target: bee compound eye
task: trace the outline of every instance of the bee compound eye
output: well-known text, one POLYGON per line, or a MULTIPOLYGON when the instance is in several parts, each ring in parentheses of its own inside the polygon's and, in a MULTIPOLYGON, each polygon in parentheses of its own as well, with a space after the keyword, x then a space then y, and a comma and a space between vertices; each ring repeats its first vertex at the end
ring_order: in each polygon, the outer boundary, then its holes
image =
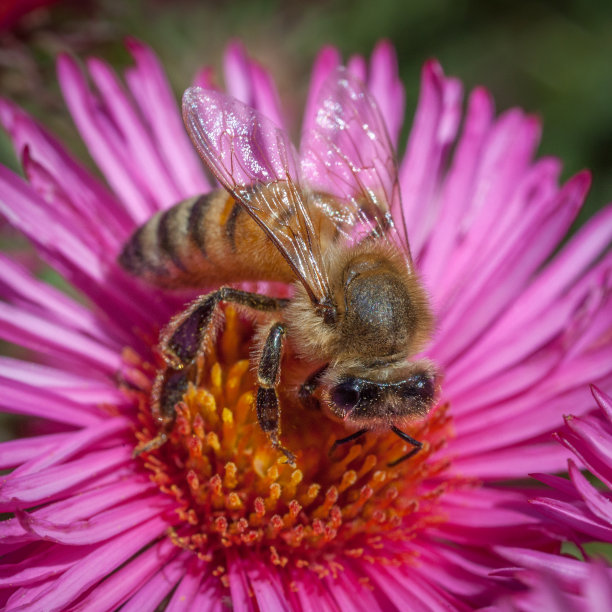
POLYGON ((416 399, 424 403, 429 403, 433 399, 434 393, 434 384, 431 377, 423 373, 412 375, 401 387, 401 394, 404 399, 416 399))
POLYGON ((360 387, 357 381, 349 380, 336 385, 331 392, 331 399, 334 404, 341 409, 348 410, 352 409, 359 403, 360 397, 360 387))

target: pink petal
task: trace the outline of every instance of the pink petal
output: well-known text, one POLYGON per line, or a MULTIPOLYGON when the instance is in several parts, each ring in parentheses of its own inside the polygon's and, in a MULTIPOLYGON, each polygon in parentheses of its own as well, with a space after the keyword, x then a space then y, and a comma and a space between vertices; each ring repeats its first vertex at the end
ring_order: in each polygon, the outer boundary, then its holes
POLYGON ((144 522, 155 516, 161 516, 174 505, 170 498, 163 500, 158 496, 150 498, 141 499, 118 506, 82 521, 72 521, 68 523, 54 523, 50 521, 38 518, 22 511, 17 511, 17 517, 25 530, 42 539, 69 545, 82 545, 101 542, 144 522))
POLYGON ((193 609, 193 601, 201 586, 205 579, 202 578, 206 576, 206 566, 196 558, 192 558, 190 563, 186 563, 185 572, 176 589, 166 609, 169 612, 180 612, 183 610, 193 609))
POLYGON ((58 77, 66 103, 71 113, 76 125, 92 156, 114 190, 120 197, 126 210, 136 223, 144 223, 157 209, 147 193, 132 175, 133 166, 125 150, 125 143, 117 129, 109 120, 108 115, 89 90, 82 74, 74 60, 63 54, 58 60, 58 77))
POLYGON ((205 176, 202 165, 191 143, 183 125, 177 101, 171 89, 158 59, 148 46, 130 36, 125 42, 136 63, 136 68, 127 72, 126 78, 135 100, 145 99, 147 104, 141 104, 140 110, 144 113, 155 140, 155 145, 163 159, 177 186, 182 200, 195 195, 209 192, 212 186, 205 176))
MULTIPOLYGON (((27 474, 32 474, 63 462, 82 451, 86 451, 95 445, 96 441, 103 440, 117 444, 117 433, 130 431, 132 424, 130 420, 120 417, 115 417, 107 421, 74 433, 63 443, 57 445, 52 453, 39 455, 26 462, 19 468, 7 477, 10 478, 21 478, 27 474)), ((37 438, 30 440, 33 445, 37 438)))
POLYGON ((56 612, 64 609, 85 591, 110 574, 138 552, 145 546, 163 534, 168 525, 163 519, 156 517, 118 536, 98 547, 91 553, 83 557, 80 563, 66 571, 49 585, 45 585, 41 592, 35 593, 35 600, 26 602, 23 606, 23 610, 56 612))
POLYGON ((302 134, 310 132, 315 123, 315 118, 317 106, 319 91, 322 85, 333 71, 340 66, 341 60, 340 55, 337 49, 330 46, 326 46, 318 53, 313 66, 307 100, 302 123, 302 134))
MULTIPOLYGON (((0 119, 12 138, 18 158, 34 162, 27 173, 32 182, 37 183, 44 178, 37 173, 42 170, 45 178, 52 180, 55 193, 51 194, 54 211, 86 227, 88 231, 84 239, 96 240, 108 250, 115 252, 119 243, 126 238, 129 230, 129 219, 124 210, 105 188, 83 167, 72 158, 58 141, 53 138, 47 131, 23 111, 9 102, 0 100, 0 119), (55 197, 60 193, 62 198, 55 197)), ((100 249, 100 255, 104 256, 104 249, 100 249)))
POLYGON ((393 45, 388 41, 384 40, 377 43, 372 54, 368 82, 368 89, 376 101, 387 126, 388 131, 392 144, 396 148, 402 124, 404 119, 405 103, 405 92, 398 73, 397 57, 393 45))
MULTIPOLYGON (((171 558, 180 551, 168 537, 149 549, 139 554, 137 558, 123 570, 121 570, 105 581, 100 589, 104 590, 104 585, 111 581, 109 588, 125 588, 125 585, 139 586, 137 591, 122 608, 122 612, 153 612, 158 609, 159 605, 176 585, 184 574, 186 566, 191 554, 184 550, 173 559, 171 558), (112 580, 117 575, 117 580, 112 580)), ((193 610, 204 610, 209 609, 204 607, 194 607, 193 610)))
MULTIPOLYGON (((128 99, 124 90, 109 65, 95 58, 90 58, 87 63, 88 70, 98 90, 104 107, 108 112, 113 123, 122 136, 126 154, 132 159, 132 173, 134 178, 138 177, 140 187, 143 193, 148 193, 150 198, 156 202, 156 208, 163 208, 181 200, 181 193, 168 174, 168 170, 152 137, 148 132, 139 115, 128 99)), ((135 99, 142 105, 148 104, 149 100, 141 96, 135 99)))
POLYGON ((612 500, 594 488, 576 466, 574 462, 570 459, 568 462, 570 478, 578 491, 593 514, 601 520, 612 526, 612 500))
POLYGON ((71 567, 79 563, 83 556, 95 551, 97 547, 90 545, 78 547, 69 547, 53 545, 48 547, 44 545, 42 549, 37 555, 30 555, 21 562, 0 566, 0 587, 14 587, 27 585, 58 576, 71 567))
POLYGON ((40 390, 25 384, 9 381, 5 379, 2 382, 2 395, 0 395, 0 406, 9 413, 36 416, 53 421, 64 423, 75 426, 86 426, 100 423, 105 416, 98 409, 94 411, 86 408, 81 405, 56 395, 51 391, 44 392, 44 402, 40 390))
POLYGON ((459 110, 460 88, 458 81, 444 77, 441 67, 432 59, 425 64, 422 74, 422 89, 406 152, 399 170, 399 174, 405 217, 413 255, 417 258, 426 238, 433 215, 431 208, 434 192, 438 188, 440 175, 449 147, 454 138, 455 119, 459 110), (431 219, 424 216, 432 215, 431 219))
POLYGON ((103 472, 108 472, 115 468, 132 460, 130 448, 121 447, 108 450, 92 452, 83 458, 68 462, 60 466, 55 466, 36 473, 27 475, 12 481, 8 475, 0 478, 0 503, 5 511, 41 503, 51 499, 61 493, 66 494, 75 486, 103 472))
POLYGON ((578 508, 571 504, 557 500, 549 499, 534 499, 531 503, 538 508, 540 512, 557 520, 563 524, 583 533, 587 534, 595 539, 612 542, 612 527, 607 526, 598 521, 586 516, 582 509, 578 508))

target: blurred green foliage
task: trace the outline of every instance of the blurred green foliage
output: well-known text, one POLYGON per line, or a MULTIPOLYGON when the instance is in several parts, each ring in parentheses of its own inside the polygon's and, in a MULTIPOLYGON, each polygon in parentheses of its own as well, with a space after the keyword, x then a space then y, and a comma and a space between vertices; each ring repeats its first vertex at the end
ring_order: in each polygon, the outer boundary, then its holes
MULTIPOLYGON (((177 94, 188 85, 197 68, 207 63, 220 68, 222 51, 229 38, 240 37, 251 53, 272 70, 288 108, 288 116, 297 125, 307 86, 310 66, 318 49, 325 44, 335 44, 346 54, 368 54, 378 38, 389 38, 397 48, 402 78, 407 88, 408 114, 410 118, 417 98, 420 66, 427 57, 438 57, 447 73, 459 76, 468 90, 480 83, 491 89, 500 111, 516 104, 542 117, 544 126, 541 153, 563 158, 566 177, 587 166, 593 170, 594 185, 585 210, 588 215, 612 198, 612 105, 609 101, 612 89, 612 3, 608 0, 517 0, 511 1, 391 0, 352 0, 297 2, 235 0, 227 2, 187 0, 65 0, 26 15, 8 31, 0 33, 0 86, 2 93, 24 105, 59 134, 82 159, 88 157, 71 124, 55 82, 54 57, 58 51, 68 51, 82 57, 93 54, 101 56, 120 69, 131 62, 122 42, 124 37, 132 34, 148 42, 160 55, 177 94)), ((5 139, 0 139, 0 161, 16 166, 5 139)))

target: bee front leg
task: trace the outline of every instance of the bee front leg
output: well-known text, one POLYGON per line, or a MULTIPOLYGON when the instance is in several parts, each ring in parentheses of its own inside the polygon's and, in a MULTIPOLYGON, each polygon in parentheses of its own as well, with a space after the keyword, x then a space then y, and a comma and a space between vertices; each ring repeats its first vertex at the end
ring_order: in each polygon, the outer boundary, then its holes
POLYGON ((268 436, 273 446, 285 455, 289 464, 295 465, 295 455, 281 445, 280 440, 280 409, 278 395, 276 390, 280 377, 280 367, 286 330, 285 326, 278 321, 271 326, 264 344, 259 363, 257 375, 259 387, 257 395, 256 406, 258 421, 262 429, 268 436))

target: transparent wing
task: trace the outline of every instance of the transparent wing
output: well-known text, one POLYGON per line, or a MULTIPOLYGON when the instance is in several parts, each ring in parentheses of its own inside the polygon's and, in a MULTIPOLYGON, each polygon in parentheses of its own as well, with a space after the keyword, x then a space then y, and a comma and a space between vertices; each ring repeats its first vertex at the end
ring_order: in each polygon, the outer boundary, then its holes
POLYGON ((302 135, 301 152, 301 168, 304 181, 313 191, 329 194, 340 202, 336 207, 325 206, 323 198, 319 204, 325 214, 332 219, 340 231, 353 244, 368 236, 389 240, 403 248, 410 261, 410 255, 400 195, 396 161, 385 123, 375 102, 361 81, 344 68, 339 68, 323 84, 320 92, 314 120, 308 130, 302 135))
POLYGON ((305 287, 314 304, 328 305, 330 296, 329 284, 321 262, 321 249, 298 178, 300 170, 296 152, 286 133, 254 109, 222 93, 195 87, 187 90, 183 97, 183 118, 188 131, 200 155, 221 183, 263 229, 288 262, 305 287))

